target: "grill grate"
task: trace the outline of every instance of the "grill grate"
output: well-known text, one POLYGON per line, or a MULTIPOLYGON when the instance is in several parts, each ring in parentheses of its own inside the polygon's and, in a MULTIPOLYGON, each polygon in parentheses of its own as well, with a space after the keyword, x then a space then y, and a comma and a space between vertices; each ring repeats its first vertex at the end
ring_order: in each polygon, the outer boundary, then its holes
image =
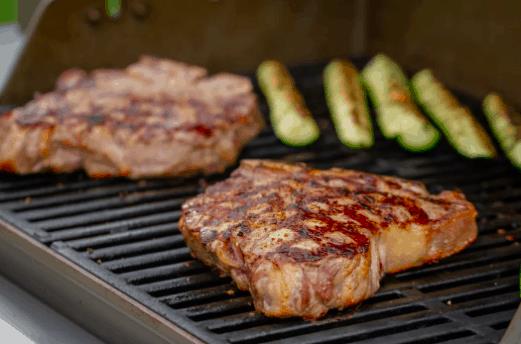
MULTIPOLYGON (((353 309, 330 312, 326 318, 312 322, 295 319, 269 319, 254 312, 249 294, 237 291, 228 278, 220 278, 191 257, 177 226, 182 201, 202 190, 202 183, 196 178, 177 180, 151 180, 136 182, 125 180, 90 180, 82 174, 24 176, 0 175, 0 216, 79 265, 206 341, 247 344, 271 342, 298 343, 494 343, 499 341, 519 303, 518 276, 521 259, 521 177, 506 161, 471 161, 457 156, 445 142, 432 152, 421 154, 408 153, 377 135, 376 147, 367 151, 352 151, 339 144, 327 118, 320 77, 323 65, 300 66, 292 70, 310 108, 318 118, 324 133, 319 142, 307 149, 296 149, 281 145, 268 129, 244 149, 242 157, 279 159, 308 162, 320 168, 335 166, 400 176, 425 181, 433 192, 446 188, 460 188, 479 210, 480 237, 472 247, 439 263, 385 277, 380 291, 372 298, 353 309)), ((460 95, 472 108, 476 103, 460 95)), ((207 178, 206 182, 213 182, 223 176, 207 178)), ((265 104, 261 104, 262 111, 266 112, 265 104)))

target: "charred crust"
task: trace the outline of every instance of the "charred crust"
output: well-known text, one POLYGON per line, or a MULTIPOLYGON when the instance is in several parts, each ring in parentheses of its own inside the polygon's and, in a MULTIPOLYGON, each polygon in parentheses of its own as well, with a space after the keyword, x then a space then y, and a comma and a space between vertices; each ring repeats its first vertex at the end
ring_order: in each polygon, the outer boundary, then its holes
POLYGON ((18 125, 26 127, 47 127, 55 125, 80 128, 84 125, 88 128, 103 126, 113 133, 119 130, 129 130, 138 135, 137 139, 146 140, 158 135, 171 136, 181 132, 189 132, 209 139, 218 130, 228 128, 232 125, 241 125, 257 122, 257 101, 248 79, 233 75, 220 75, 221 80, 213 80, 213 88, 218 89, 219 83, 226 87, 239 88, 231 93, 204 89, 204 84, 213 77, 205 77, 206 70, 195 71, 198 67, 186 65, 179 67, 180 63, 157 59, 146 58, 130 66, 125 70, 102 70, 89 73, 77 69, 65 71, 57 81, 56 91, 40 95, 26 105, 5 114, 6 117, 12 116, 18 125), (174 73, 170 75, 161 68, 168 64, 175 65, 179 68, 184 68, 187 75, 183 76, 174 73), (134 75, 135 69, 145 68, 147 72, 158 76, 153 79, 142 79, 134 75), (180 86, 167 88, 167 80, 176 81, 180 86), (158 88, 157 92, 143 92, 152 87, 158 88), (114 79, 120 82, 115 86, 109 82, 114 79), (188 70, 193 70, 195 76, 189 75, 188 70))
MULTIPOLYGON (((92 178, 128 177, 134 179, 138 178, 218 173, 234 162, 243 146, 261 131, 263 123, 256 99, 249 79, 234 74, 221 74, 206 76, 206 69, 169 60, 146 57, 122 70, 95 70, 89 73, 81 70, 67 70, 58 80, 54 91, 39 95, 26 104, 0 116, 2 129, 6 132, 14 131, 13 139, 21 141, 32 135, 39 137, 26 143, 30 148, 21 147, 16 161, 24 170, 17 169, 13 164, 6 164, 2 169, 10 172, 35 173, 48 171, 69 172, 84 168, 92 178), (102 164, 88 163, 102 154, 103 158, 102 164)), ((6 148, 3 160, 12 159, 13 155, 6 148)))
POLYGON ((0 164, 0 170, 3 171, 13 173, 17 171, 17 169, 14 161, 10 160, 6 161, 1 161, 0 164))
POLYGON ((279 238, 272 238, 268 244, 272 248, 270 256, 283 257, 300 262, 311 262, 330 255, 347 257, 368 252, 370 243, 370 233, 376 234, 390 226, 399 226, 406 229, 410 224, 424 225, 433 221, 418 202, 436 200, 435 205, 446 208, 459 197, 433 196, 426 192, 420 193, 407 189, 412 186, 417 187, 422 184, 411 183, 397 178, 383 177, 352 171, 348 173, 337 168, 334 172, 314 170, 304 165, 288 164, 266 161, 244 161, 228 180, 209 187, 204 194, 195 198, 197 205, 190 206, 191 214, 207 214, 211 219, 204 222, 203 226, 213 226, 226 221, 239 221, 237 225, 228 228, 219 235, 220 240, 229 241, 236 237, 245 238, 254 230, 259 228, 286 229, 293 233, 294 237, 290 238, 285 234, 279 238), (310 240, 318 244, 308 249, 303 249, 294 245, 303 240, 310 240), (339 233, 350 240, 343 242, 328 238, 331 233, 339 233), (392 211, 399 208, 406 214, 406 218, 398 216, 392 211), (264 178, 268 180, 256 186, 255 181, 264 178), (326 208, 311 209, 314 203, 326 208), (342 203, 342 198, 350 199, 354 202, 342 203), (313 227, 306 226, 305 223, 314 223, 313 227), (393 190, 401 190, 397 195, 393 190), (345 220, 338 220, 339 215, 345 220), (234 205, 228 206, 228 201, 234 205))

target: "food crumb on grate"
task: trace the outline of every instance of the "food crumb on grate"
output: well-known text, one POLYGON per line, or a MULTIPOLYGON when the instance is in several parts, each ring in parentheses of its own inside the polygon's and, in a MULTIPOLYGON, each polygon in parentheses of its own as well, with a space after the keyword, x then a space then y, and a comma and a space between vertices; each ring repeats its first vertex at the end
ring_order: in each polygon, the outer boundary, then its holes
POLYGON ((449 306, 452 306, 452 302, 453 301, 449 300, 447 302, 446 300, 446 304, 449 306))
POLYGON ((198 184, 200 189, 202 190, 200 191, 204 191, 207 188, 209 184, 208 183, 205 179, 202 178, 198 180, 198 184))
POLYGON ((27 204, 31 204, 32 200, 32 199, 31 197, 27 197, 24 199, 24 203, 27 204))
POLYGON ((236 295, 235 294, 235 290, 233 289, 229 289, 225 291, 226 294, 230 296, 236 295))
POLYGON ((512 235, 506 235, 505 238, 506 240, 511 241, 515 241, 515 237, 512 235))

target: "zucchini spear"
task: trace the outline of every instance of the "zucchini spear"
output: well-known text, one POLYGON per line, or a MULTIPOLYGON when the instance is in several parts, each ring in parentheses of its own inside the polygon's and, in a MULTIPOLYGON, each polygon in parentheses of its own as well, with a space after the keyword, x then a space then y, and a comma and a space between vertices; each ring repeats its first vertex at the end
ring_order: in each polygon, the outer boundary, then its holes
POLYGON ((517 112, 507 105, 497 93, 490 93, 484 98, 483 105, 484 112, 492 131, 496 137, 506 155, 515 167, 521 169, 521 114, 517 112))
POLYGON ((270 120, 274 130, 275 135, 284 143, 288 145, 297 147, 309 145, 318 139, 320 132, 318 126, 307 107, 301 95, 295 85, 293 79, 284 65, 276 61, 270 60, 262 63, 257 70, 257 76, 260 87, 266 97, 270 110, 270 120))
POLYGON ((436 129, 420 111, 413 101, 406 77, 400 67, 386 55, 379 54, 371 60, 362 72, 363 80, 376 111, 378 124, 384 136, 389 139, 396 139, 401 146, 408 150, 416 152, 425 151, 433 148, 439 139, 439 134, 436 129))
POLYGON ((460 104, 456 98, 435 78, 430 70, 422 70, 412 77, 412 83, 413 91, 417 99, 420 104, 431 118, 441 129, 453 147, 462 155, 469 158, 492 158, 496 154, 495 149, 490 139, 485 131, 473 116, 469 109, 460 104))
POLYGON ((330 111, 337 135, 342 143, 347 146, 353 148, 366 148, 370 147, 374 144, 374 140, 371 122, 363 90, 360 84, 358 73, 355 67, 349 61, 336 59, 327 65, 323 75, 326 100, 330 111))

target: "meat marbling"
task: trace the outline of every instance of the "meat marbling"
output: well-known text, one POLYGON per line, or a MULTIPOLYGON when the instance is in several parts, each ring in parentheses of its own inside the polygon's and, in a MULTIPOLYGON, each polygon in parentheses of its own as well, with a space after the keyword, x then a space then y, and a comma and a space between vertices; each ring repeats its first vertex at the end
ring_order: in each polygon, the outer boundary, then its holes
POLYGON ((25 174, 45 171, 68 172, 84 168, 91 177, 107 177, 124 176, 132 178, 187 175, 192 174, 221 172, 228 166, 234 163, 241 148, 261 130, 263 122, 250 80, 241 76, 223 73, 209 76, 204 68, 164 59, 144 57, 139 61, 122 70, 96 70, 90 73, 76 69, 66 71, 61 75, 53 92, 38 95, 26 105, 15 109, 0 116, 0 170, 25 174))
POLYGON ((476 210, 459 191, 444 191, 436 195, 430 194, 422 183, 344 169, 315 170, 304 165, 258 160, 244 160, 230 178, 207 188, 204 193, 189 200, 184 204, 179 226, 194 256, 226 275, 230 275, 241 290, 250 290, 256 310, 269 316, 278 317, 299 316, 310 319, 321 317, 330 309, 342 309, 368 298, 378 290, 383 273, 394 273, 444 258, 461 250, 474 241, 477 235, 476 210))

